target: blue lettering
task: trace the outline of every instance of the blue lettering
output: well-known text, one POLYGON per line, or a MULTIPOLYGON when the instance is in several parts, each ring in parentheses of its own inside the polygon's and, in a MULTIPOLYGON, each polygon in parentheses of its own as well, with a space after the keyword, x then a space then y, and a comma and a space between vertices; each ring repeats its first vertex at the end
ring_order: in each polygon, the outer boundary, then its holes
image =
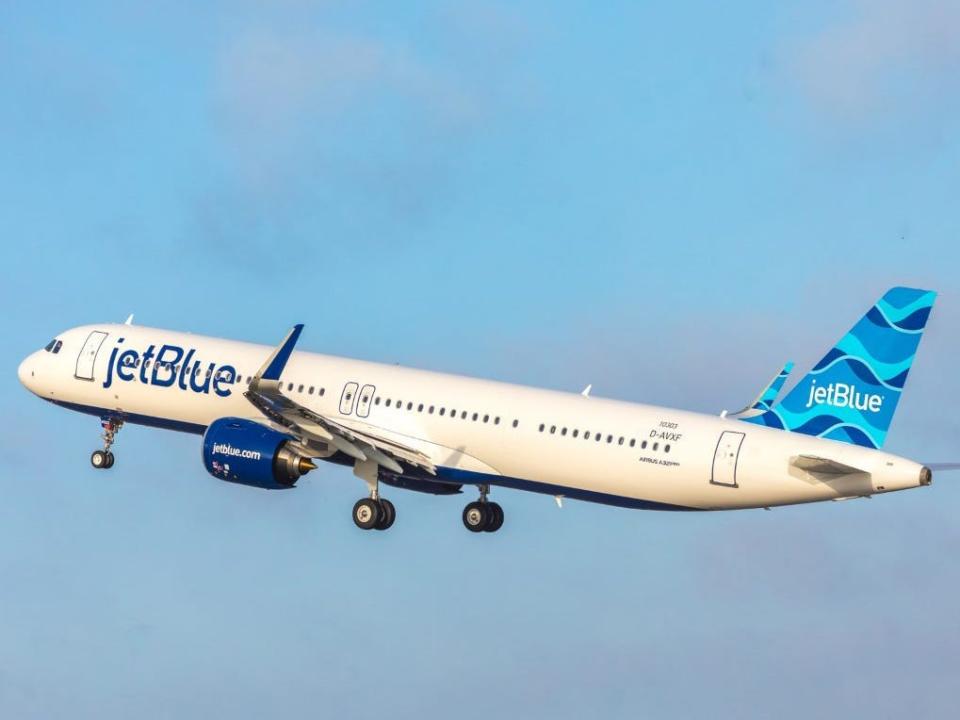
POLYGON ((117 358, 116 374, 119 379, 125 381, 132 381, 136 375, 134 369, 139 358, 138 353, 132 349, 124 352, 117 358))
POLYGON ((183 356, 183 349, 176 346, 164 344, 160 349, 157 355, 152 376, 152 384, 161 387, 169 387, 173 385, 176 380, 176 373, 175 366, 179 363, 183 356), (167 375, 166 377, 160 377, 161 371, 167 375))
POLYGON ((191 374, 189 383, 191 388, 194 392, 208 394, 212 375, 215 367, 215 363, 210 362, 207 372, 200 372, 200 361, 195 364, 194 370, 191 374), (198 374, 203 376, 203 383, 197 386, 196 379, 198 374))
POLYGON ((148 384, 147 372, 150 361, 154 356, 154 352, 155 346, 150 345, 147 349, 142 358, 142 363, 140 371, 140 379, 143 384, 148 384))
POLYGON ((228 397, 231 393, 230 387, 224 388, 220 387, 221 383, 228 385, 234 384, 236 380, 236 369, 232 366, 224 364, 216 374, 213 381, 213 389, 217 396, 224 397, 228 397))
MULTIPOLYGON (((115 347, 112 351, 107 366, 107 377, 103 384, 103 388, 109 388, 112 384, 114 365, 119 348, 115 347)), ((123 342, 123 338, 118 339, 118 346, 123 342)))
POLYGON ((190 370, 191 366, 190 364, 195 353, 195 350, 190 349, 187 353, 179 374, 178 381, 177 380, 178 386, 181 390, 187 390, 186 377, 190 370))

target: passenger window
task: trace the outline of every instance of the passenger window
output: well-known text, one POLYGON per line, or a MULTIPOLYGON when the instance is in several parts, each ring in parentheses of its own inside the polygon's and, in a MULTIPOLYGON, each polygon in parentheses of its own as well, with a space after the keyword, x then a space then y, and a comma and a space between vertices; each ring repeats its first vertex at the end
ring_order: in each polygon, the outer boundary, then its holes
POLYGON ((385 402, 385 406, 389 408, 390 406, 391 408, 391 399, 388 398, 385 402))
POLYGON ((550 434, 555 434, 557 429, 557 427, 555 426, 551 426, 550 430, 550 434))
POLYGON ((325 388, 321 387, 319 393, 320 396, 323 396, 325 393, 325 388))
POLYGON ((539 427, 539 432, 543 433, 545 429, 545 425, 544 424, 540 424, 539 427))
POLYGON ((489 415, 484 415, 483 418, 483 422, 486 423, 489 421, 489 415))
POLYGON ((636 441, 635 439, 631 439, 629 445, 631 448, 635 447, 636 443, 636 441))
POLYGON ((625 439, 624 437, 620 437, 618 441, 618 445, 622 446, 624 443, 625 439))
POLYGON ((478 420, 479 416, 479 414, 477 413, 473 413, 472 417, 472 421, 476 422, 478 420))
POLYGON ((435 410, 435 406, 430 405, 428 409, 428 414, 433 414, 435 410))
POLYGON ((563 429, 562 427, 561 434, 562 436, 566 436, 567 434, 567 429, 565 426, 563 429))
POLYGON ((304 385, 302 384, 300 384, 298 388, 298 393, 303 393, 304 389, 304 385))
POLYGON ((659 446, 659 443, 655 442, 653 445, 652 449, 655 451, 657 451, 659 446))
POLYGON ((308 394, 311 395, 313 395, 315 391, 315 386, 310 386, 308 390, 308 394))
POLYGON ((671 448, 672 447, 668 444, 664 446, 664 451, 665 453, 669 453, 671 448))
POLYGON ((500 421, 500 417, 495 417, 494 423, 495 425, 499 425, 500 421))
POLYGON ((573 438, 577 438, 579 435, 579 431, 578 429, 574 429, 572 432, 572 436, 573 438))
POLYGON ((641 444, 641 449, 646 449, 648 445, 648 443, 645 439, 641 444))
POLYGON ((424 406, 422 403, 418 405, 418 412, 422 412, 424 408, 424 406))
POLYGON ((607 438, 607 442, 608 444, 612 443, 613 439, 613 437, 612 435, 608 435, 607 438))
POLYGON ((444 407, 441 407, 439 413, 440 416, 444 416, 446 411, 444 407))
POLYGON ((589 440, 591 436, 591 434, 589 431, 585 431, 584 434, 584 438, 585 440, 589 440))
POLYGON ((461 419, 467 419, 467 411, 462 411, 461 414, 461 419))
POLYGON ((602 435, 601 433, 597 433, 595 436, 595 440, 596 442, 600 442, 602 439, 602 435))
POLYGON ((408 402, 406 408, 407 406, 407 410, 409 411, 413 409, 413 404, 412 402, 408 402))
POLYGON ((519 424, 519 420, 515 419, 512 424, 513 428, 517 428, 519 424))
POLYGON ((381 399, 379 396, 375 398, 374 404, 378 407, 381 403, 381 399))

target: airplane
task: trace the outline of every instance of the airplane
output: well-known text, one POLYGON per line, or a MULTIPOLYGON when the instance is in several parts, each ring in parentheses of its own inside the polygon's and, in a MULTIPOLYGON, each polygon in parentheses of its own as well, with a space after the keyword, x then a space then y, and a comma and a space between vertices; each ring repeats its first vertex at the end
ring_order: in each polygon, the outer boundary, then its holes
POLYGON ((439 495, 460 494, 467 485, 479 494, 462 509, 462 524, 472 532, 496 532, 504 524, 504 510, 489 498, 492 488, 511 488, 554 496, 559 506, 566 498, 642 510, 695 511, 762 508, 820 501, 858 498, 931 485, 934 470, 960 470, 959 463, 923 464, 881 450, 936 296, 932 291, 899 287, 889 290, 778 404, 775 400, 793 366, 790 362, 743 412, 714 416, 596 397, 590 394, 553 391, 294 350, 304 326, 295 324, 277 348, 134 325, 132 315, 125 323, 86 325, 65 331, 21 362, 18 378, 34 395, 61 407, 100 418, 104 445, 90 456, 94 469, 112 468, 116 435, 128 423, 201 435, 204 469, 222 481, 268 490, 291 489, 322 460, 351 467, 368 491, 353 507, 353 521, 360 529, 386 530, 396 521, 396 507, 380 493, 383 486, 439 495))

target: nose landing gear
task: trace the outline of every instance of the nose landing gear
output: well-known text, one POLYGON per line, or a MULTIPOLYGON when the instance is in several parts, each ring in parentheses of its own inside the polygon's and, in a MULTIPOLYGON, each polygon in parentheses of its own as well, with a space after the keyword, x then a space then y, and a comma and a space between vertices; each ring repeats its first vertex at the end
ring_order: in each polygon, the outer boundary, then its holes
POLYGON ((102 421, 104 446, 104 450, 97 450, 92 453, 90 460, 93 467, 97 469, 108 469, 113 467, 115 461, 115 457, 111 450, 117 434, 122 427, 123 421, 108 418, 102 421))

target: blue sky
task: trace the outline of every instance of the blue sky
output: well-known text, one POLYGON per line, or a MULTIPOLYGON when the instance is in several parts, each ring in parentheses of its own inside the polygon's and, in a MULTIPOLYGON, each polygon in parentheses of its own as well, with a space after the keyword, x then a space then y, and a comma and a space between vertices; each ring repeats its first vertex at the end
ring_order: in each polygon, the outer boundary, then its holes
POLYGON ((938 0, 778 4, 245 1, 228 3, 7 2, 0 6, 0 234, 7 252, 0 287, 5 316, 0 537, 0 715, 21 718, 344 716, 498 717, 941 717, 953 715, 958 648, 957 483, 944 475, 932 489, 861 501, 755 512, 682 516, 628 511, 502 491, 508 522, 497 536, 472 537, 459 525, 462 499, 393 492, 399 521, 385 536, 356 531, 348 514, 363 488, 344 468, 322 467, 292 493, 269 494, 219 483, 202 471, 196 437, 125 427, 109 476, 88 468, 98 423, 39 403, 16 383, 16 363, 64 327, 136 314, 140 323, 274 343, 295 322, 306 322, 303 348, 560 388, 713 412, 742 406, 787 358, 808 368, 889 285, 908 284, 940 290, 940 297, 887 447, 923 461, 958 460, 955 363, 960 306, 957 193, 960 182, 960 6, 938 0))

